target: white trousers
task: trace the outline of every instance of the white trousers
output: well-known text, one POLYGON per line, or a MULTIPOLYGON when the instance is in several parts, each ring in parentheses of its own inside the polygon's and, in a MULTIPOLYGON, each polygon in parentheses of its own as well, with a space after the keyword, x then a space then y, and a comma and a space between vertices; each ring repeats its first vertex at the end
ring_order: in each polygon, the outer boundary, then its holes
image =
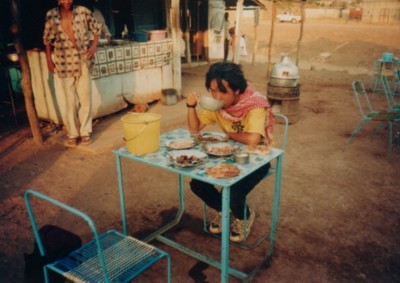
POLYGON ((59 78, 61 86, 62 93, 65 99, 65 103, 60 109, 63 117, 64 125, 66 126, 69 138, 75 138, 81 136, 88 136, 92 131, 92 101, 91 78, 89 70, 86 64, 83 61, 81 67, 83 69, 80 77, 59 78))

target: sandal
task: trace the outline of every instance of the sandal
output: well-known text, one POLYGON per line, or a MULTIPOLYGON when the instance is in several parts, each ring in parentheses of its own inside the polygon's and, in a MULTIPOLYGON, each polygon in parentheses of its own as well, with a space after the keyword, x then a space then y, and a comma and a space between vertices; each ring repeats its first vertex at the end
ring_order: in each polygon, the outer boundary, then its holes
POLYGON ((88 145, 92 143, 92 141, 90 137, 91 136, 82 136, 81 139, 81 145, 88 145))
POLYGON ((68 138, 68 139, 65 145, 68 147, 76 147, 78 144, 78 138, 68 138))

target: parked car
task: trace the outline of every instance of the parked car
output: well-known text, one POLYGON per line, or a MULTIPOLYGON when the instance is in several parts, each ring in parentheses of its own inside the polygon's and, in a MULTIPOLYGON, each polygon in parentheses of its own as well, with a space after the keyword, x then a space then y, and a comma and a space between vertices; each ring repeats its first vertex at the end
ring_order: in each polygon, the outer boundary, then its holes
POLYGON ((297 23, 301 21, 301 16, 293 15, 293 14, 289 12, 285 12, 281 14, 279 14, 275 17, 281 22, 286 22, 297 23))

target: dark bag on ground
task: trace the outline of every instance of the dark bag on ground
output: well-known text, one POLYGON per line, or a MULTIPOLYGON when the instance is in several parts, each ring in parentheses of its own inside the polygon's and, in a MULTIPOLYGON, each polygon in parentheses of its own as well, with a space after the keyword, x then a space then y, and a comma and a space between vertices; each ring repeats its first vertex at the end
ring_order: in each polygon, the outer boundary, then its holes
MULTIPOLYGON (((24 278, 24 283, 39 283, 44 282, 43 266, 56 260, 65 257, 71 252, 81 247, 82 241, 80 237, 66 230, 56 226, 50 225, 44 225, 39 231, 40 237, 41 237, 45 252, 45 257, 41 256, 36 240, 34 246, 33 254, 24 254, 25 265, 24 278)), ((65 278, 58 274, 50 270, 49 272, 50 282, 54 283, 65 282, 65 278)))

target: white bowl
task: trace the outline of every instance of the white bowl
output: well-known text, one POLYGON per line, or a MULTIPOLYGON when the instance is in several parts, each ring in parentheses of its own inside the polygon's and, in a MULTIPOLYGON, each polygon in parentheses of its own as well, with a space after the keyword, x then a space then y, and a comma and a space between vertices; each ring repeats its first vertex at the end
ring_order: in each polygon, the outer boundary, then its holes
POLYGON ((222 101, 218 100, 208 96, 201 95, 200 98, 199 103, 201 107, 207 110, 212 111, 216 111, 222 108, 224 104, 223 103, 222 101))

